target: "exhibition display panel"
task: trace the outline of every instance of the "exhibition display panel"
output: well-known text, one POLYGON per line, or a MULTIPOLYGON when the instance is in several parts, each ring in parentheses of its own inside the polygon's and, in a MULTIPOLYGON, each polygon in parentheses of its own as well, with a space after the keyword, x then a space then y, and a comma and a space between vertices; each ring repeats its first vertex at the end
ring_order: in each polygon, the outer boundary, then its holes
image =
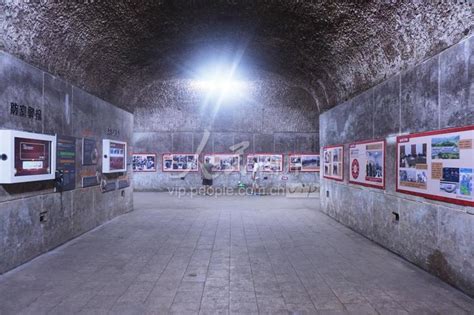
POLYGON ((320 154, 289 154, 289 172, 320 172, 320 154))
POLYGON ((104 139, 103 142, 103 146, 102 173, 109 173, 126 172, 127 148, 127 143, 119 141, 104 139))
POLYGON ((430 199, 448 202, 461 205, 474 206, 473 183, 474 159, 474 126, 411 134, 397 137, 397 191, 403 193, 424 197, 430 199))
POLYGON ((337 146, 329 146, 323 148, 323 178, 331 179, 339 181, 343 181, 344 177, 344 148, 341 144, 337 146))
POLYGON ((386 144, 385 140, 374 141, 373 139, 369 141, 365 141, 353 143, 349 145, 349 164, 350 168, 349 177, 349 183, 382 189, 385 189, 385 152, 386 144))
POLYGON ((9 184, 47 180, 51 180, 55 178, 56 162, 56 136, 40 134, 11 130, 0 130, 0 184, 9 184))
POLYGON ((132 170, 135 172, 156 172, 157 170, 157 165, 156 154, 152 153, 134 153, 132 159, 132 170))
POLYGON ((189 153, 166 153, 168 154, 163 154, 162 158, 162 172, 195 172, 199 171, 199 154, 189 153))
POLYGON ((207 162, 213 165, 212 171, 219 172, 236 172, 240 171, 240 154, 205 154, 202 162, 206 163, 207 162))
POLYGON ((246 168, 247 172, 252 172, 255 164, 257 162, 261 165, 262 169, 261 171, 266 172, 283 172, 283 155, 279 154, 269 154, 261 153, 259 154, 251 154, 247 155, 246 168))

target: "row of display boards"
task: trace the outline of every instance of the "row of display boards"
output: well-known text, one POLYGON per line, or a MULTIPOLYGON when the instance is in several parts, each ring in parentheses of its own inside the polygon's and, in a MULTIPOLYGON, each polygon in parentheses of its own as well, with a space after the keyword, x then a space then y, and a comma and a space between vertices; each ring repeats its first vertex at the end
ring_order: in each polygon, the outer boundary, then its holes
MULTIPOLYGON (((474 206, 473 182, 474 164, 474 126, 397 136, 396 191, 467 206, 474 206)), ((72 187, 74 182, 76 163, 76 138, 30 133, 12 130, 0 130, 0 184, 8 184, 55 179, 56 170, 62 170, 64 174, 69 174, 72 187)), ((386 170, 386 140, 371 140, 349 144, 349 182, 385 190, 386 170)), ((162 155, 162 172, 198 172, 200 163, 212 163, 214 172, 238 172, 241 168, 241 154, 204 154, 201 161, 199 154, 189 153, 168 153, 162 155)), ((101 159, 103 173, 127 172, 127 143, 108 139, 102 139, 102 156, 98 153, 97 140, 82 138, 82 165, 95 165, 101 159)), ((323 147, 322 171, 324 178, 340 181, 344 181, 344 145, 323 147)), ((253 171, 255 163, 259 163, 263 172, 283 172, 283 154, 261 153, 246 155, 245 168, 247 172, 253 171)), ((314 154, 290 154, 288 172, 320 172, 320 155, 314 154)), ((156 172, 157 154, 133 153, 132 168, 135 172, 156 172)))
MULTIPOLYGON (((474 206, 473 182, 474 162, 474 126, 464 127, 410 134, 397 137, 396 178, 396 191, 440 201, 467 206, 474 206)), ((385 182, 386 140, 372 140, 349 144, 349 182, 352 183, 381 189, 385 189, 385 182)), ((344 181, 344 145, 323 147, 323 178, 344 181)))
MULTIPOLYGON (((240 172, 241 168, 241 155, 232 153, 214 154, 204 154, 200 160, 200 154, 188 153, 167 153, 162 155, 162 172, 199 172, 199 163, 211 163, 213 172, 240 172)), ((255 163, 260 163, 261 171, 266 172, 283 172, 283 154, 261 153, 257 154, 247 154, 246 159, 245 168, 247 172, 252 172, 254 168, 255 163)), ((320 172, 320 154, 291 154, 289 157, 289 172, 320 172)), ((153 153, 134 153, 132 160, 132 169, 136 172, 157 172, 157 155, 153 153)))
MULTIPOLYGON (((76 148, 77 140, 73 137, 41 134, 12 130, 0 130, 0 184, 13 184, 40 181, 56 180, 59 172, 63 190, 70 190, 75 188, 76 165, 76 148)), ((82 138, 82 165, 96 165, 100 160, 102 165, 102 173, 106 174, 113 173, 125 173, 127 169, 127 143, 108 139, 102 139, 102 154, 99 154, 98 143, 95 139, 82 138)), ((89 176, 82 175, 82 187, 99 185, 95 171, 89 176)), ((118 186, 123 187, 127 185, 120 182, 118 186)))

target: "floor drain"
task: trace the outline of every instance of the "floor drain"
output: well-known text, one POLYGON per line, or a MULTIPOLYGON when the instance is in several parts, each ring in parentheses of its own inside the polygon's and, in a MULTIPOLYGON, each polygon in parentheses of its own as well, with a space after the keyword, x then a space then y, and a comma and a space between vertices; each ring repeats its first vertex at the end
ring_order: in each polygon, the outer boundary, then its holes
POLYGON ((197 277, 197 274, 195 273, 191 273, 189 274, 188 275, 188 276, 193 277, 197 277))

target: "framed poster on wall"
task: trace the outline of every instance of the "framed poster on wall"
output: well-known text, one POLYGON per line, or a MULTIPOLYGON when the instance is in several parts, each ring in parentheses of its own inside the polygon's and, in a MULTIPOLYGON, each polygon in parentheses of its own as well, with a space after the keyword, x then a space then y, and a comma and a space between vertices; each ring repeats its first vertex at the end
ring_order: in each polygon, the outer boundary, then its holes
POLYGON ((263 172, 283 172, 283 155, 279 154, 265 154, 251 154, 247 155, 246 164, 246 168, 247 172, 252 172, 254 167, 255 163, 260 163, 261 167, 263 168, 263 172))
POLYGON ((329 146, 323 148, 323 178, 331 179, 339 181, 343 181, 344 177, 344 145, 339 145, 337 146, 329 146))
POLYGON ((349 149, 349 164, 350 168, 349 177, 349 182, 355 184, 382 189, 385 189, 385 150, 386 144, 385 140, 375 141, 371 140, 369 141, 364 141, 350 144, 349 149))
POLYGON ((205 154, 203 160, 204 163, 211 163, 213 166, 212 170, 216 172, 240 172, 240 154, 205 154))
POLYGON ((289 154, 289 172, 320 172, 320 154, 289 154))
POLYGON ((82 141, 82 165, 95 165, 98 163, 99 155, 97 146, 97 142, 95 139, 83 138, 82 141))
POLYGON ((473 182, 474 162, 474 126, 464 127, 412 134, 397 137, 397 191, 436 200, 467 206, 474 206, 473 182))
POLYGON ((162 165, 162 171, 165 172, 195 172, 199 171, 198 160, 199 162, 199 154, 189 153, 169 153, 167 154, 163 154, 162 165))
POLYGON ((157 170, 156 165, 156 154, 150 153, 134 153, 132 157, 132 170, 135 172, 156 172, 157 170))

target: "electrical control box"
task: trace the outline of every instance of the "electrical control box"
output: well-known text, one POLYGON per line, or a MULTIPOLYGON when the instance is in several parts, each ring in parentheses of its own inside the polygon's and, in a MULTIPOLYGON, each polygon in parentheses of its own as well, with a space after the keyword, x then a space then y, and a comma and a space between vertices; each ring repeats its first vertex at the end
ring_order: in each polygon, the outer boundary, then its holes
POLYGON ((103 144, 102 173, 109 173, 126 172, 127 168, 127 143, 108 139, 103 139, 103 144))
POLYGON ((56 160, 56 136, 32 133, 13 130, 0 130, 0 184, 9 184, 49 180, 55 180, 56 160))

